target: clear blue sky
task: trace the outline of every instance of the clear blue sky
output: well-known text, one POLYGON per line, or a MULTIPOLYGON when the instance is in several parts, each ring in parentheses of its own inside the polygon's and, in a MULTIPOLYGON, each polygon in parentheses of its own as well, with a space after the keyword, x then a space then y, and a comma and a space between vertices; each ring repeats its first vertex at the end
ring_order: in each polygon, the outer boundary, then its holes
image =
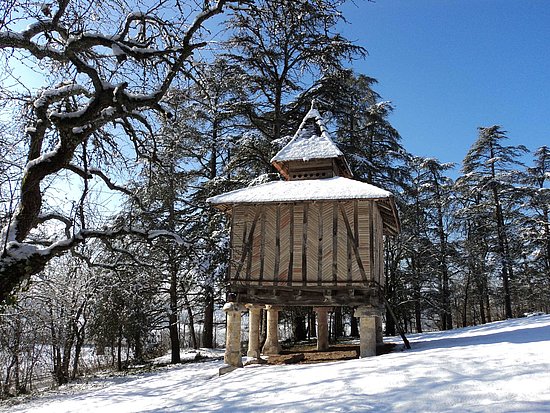
MULTIPOLYGON (((374 3, 361 0, 344 6, 344 15, 350 23, 342 28, 345 35, 367 48, 369 55, 364 61, 353 63, 356 70, 380 81, 376 89, 384 99, 392 101, 396 108, 390 119, 403 137, 404 146, 415 155, 435 157, 444 162, 460 162, 477 136, 477 127, 499 124, 508 132, 510 146, 523 144, 533 151, 544 144, 550 146, 550 0, 378 0, 374 3)), ((532 155, 525 160, 530 164, 532 155)))

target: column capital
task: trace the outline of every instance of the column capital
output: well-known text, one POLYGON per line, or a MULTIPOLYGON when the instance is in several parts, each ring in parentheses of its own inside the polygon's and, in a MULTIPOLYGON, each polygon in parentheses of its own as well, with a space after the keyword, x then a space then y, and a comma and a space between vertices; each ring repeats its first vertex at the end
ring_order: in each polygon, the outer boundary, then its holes
POLYGON ((246 307, 239 303, 229 302, 228 302, 223 306, 222 310, 227 313, 230 312, 242 312, 246 311, 246 307))
POLYGON ((265 309, 268 310, 277 311, 281 311, 282 309, 282 307, 281 306, 271 305, 265 305, 265 309))
POLYGON ((354 317, 366 317, 377 316, 381 316, 381 309, 376 307, 370 306, 361 306, 357 308, 356 308, 354 312, 354 317))
POLYGON ((322 306, 320 307, 315 307, 312 309, 316 312, 330 312, 334 310, 334 308, 332 307, 328 307, 322 306))
POLYGON ((257 304, 249 303, 244 306, 249 310, 258 309, 258 310, 267 308, 266 307, 266 306, 262 304, 257 304))

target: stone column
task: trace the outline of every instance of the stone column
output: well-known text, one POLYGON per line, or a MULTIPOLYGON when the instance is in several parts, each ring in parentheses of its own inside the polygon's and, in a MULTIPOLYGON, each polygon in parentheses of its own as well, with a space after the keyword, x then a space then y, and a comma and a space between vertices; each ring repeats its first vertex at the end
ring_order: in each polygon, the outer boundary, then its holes
POLYGON ((328 312, 332 309, 329 307, 318 307, 314 308, 317 316, 317 351, 325 351, 329 349, 329 345, 328 316, 327 318, 328 312))
POLYGON ((355 311, 355 317, 360 317, 360 358, 376 356, 377 333, 376 324, 376 317, 379 316, 379 310, 373 307, 364 306, 362 307, 358 307, 355 311))
POLYGON ((259 349, 261 311, 264 307, 259 305, 251 304, 245 304, 249 311, 249 335, 247 357, 256 358, 256 359, 260 358, 260 347, 259 349))
POLYGON ((224 305, 223 310, 227 314, 226 348, 224 358, 225 364, 232 367, 242 367, 241 346, 241 312, 246 311, 245 307, 237 303, 229 302, 224 305))
POLYGON ((382 317, 380 316, 375 316, 376 326, 376 344, 379 345, 383 345, 383 334, 382 317))
POLYGON ((278 313, 280 310, 280 308, 270 305, 266 305, 267 313, 267 334, 265 343, 262 350, 262 353, 268 355, 274 355, 280 353, 281 349, 278 339, 278 313))

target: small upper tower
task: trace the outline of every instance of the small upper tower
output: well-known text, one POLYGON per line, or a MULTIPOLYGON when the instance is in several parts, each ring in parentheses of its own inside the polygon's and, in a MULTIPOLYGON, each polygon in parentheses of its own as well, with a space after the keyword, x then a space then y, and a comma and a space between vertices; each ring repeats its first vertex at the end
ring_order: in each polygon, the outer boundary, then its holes
POLYGON ((353 176, 349 166, 343 154, 331 139, 323 120, 313 101, 311 108, 304 118, 299 128, 289 143, 285 146, 272 158, 271 162, 284 178, 289 181, 309 179, 320 179, 338 176, 349 178, 353 176))

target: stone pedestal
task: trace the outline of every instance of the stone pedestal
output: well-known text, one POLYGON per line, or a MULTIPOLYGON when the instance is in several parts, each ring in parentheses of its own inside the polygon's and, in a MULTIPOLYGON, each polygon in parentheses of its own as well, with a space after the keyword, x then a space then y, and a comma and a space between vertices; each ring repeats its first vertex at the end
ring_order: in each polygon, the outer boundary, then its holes
POLYGON ((246 311, 245 307, 240 304, 230 302, 224 305, 223 310, 227 316, 226 347, 224 358, 224 362, 229 366, 236 367, 242 367, 241 346, 241 312, 246 311))
POLYGON ((355 316, 360 318, 360 358, 376 356, 377 332, 376 318, 380 316, 379 310, 373 307, 358 307, 355 311, 355 316))
POLYGON ((328 307, 317 307, 313 309, 315 310, 317 317, 317 351, 327 351, 329 348, 329 340, 328 317, 328 312, 332 309, 328 307))
POLYGON ((260 329, 261 311, 263 307, 258 305, 251 304, 247 304, 246 307, 249 311, 249 333, 248 346, 247 357, 256 358, 260 358, 260 329))
POLYGON ((375 316, 376 326, 376 344, 379 345, 383 345, 383 334, 382 317, 380 316, 375 316))
POLYGON ((270 305, 266 305, 267 313, 267 334, 265 343, 261 352, 266 355, 271 355, 280 354, 281 348, 278 339, 278 313, 280 310, 280 308, 270 305))

